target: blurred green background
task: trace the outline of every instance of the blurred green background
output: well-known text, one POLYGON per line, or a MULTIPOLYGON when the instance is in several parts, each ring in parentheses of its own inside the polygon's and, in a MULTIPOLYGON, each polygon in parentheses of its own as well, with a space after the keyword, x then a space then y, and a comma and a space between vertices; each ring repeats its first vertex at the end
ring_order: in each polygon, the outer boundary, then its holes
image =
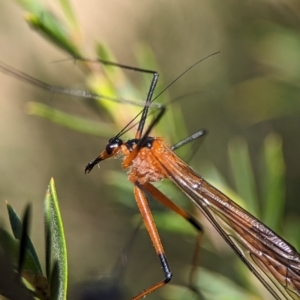
MULTIPOLYGON (((298 140, 300 124, 300 5, 296 0, 266 1, 111 1, 99 1, 71 2, 78 20, 79 28, 69 22, 74 41, 84 49, 86 57, 95 58, 95 41, 106 44, 118 61, 124 64, 154 69, 159 68, 164 83, 160 90, 198 60, 216 51, 222 52, 203 62, 189 72, 168 90, 170 100, 186 95, 175 102, 175 110, 182 112, 184 123, 176 120, 177 131, 165 138, 172 144, 185 137, 185 132, 190 133, 202 128, 207 128, 209 132, 190 164, 205 178, 220 182, 215 170, 223 176, 229 187, 236 190, 237 180, 234 174, 234 147, 249 151, 253 173, 253 195, 257 193, 258 205, 263 210, 267 186, 264 175, 267 163, 278 165, 281 181, 275 184, 281 201, 287 200, 281 211, 285 216, 272 218, 272 212, 257 214, 261 219, 267 214, 268 224, 295 245, 300 245, 298 232, 300 205, 298 198, 300 191, 300 144, 298 140), (272 140, 280 153, 282 144, 283 156, 274 161, 264 158, 263 147, 272 133, 278 134, 272 140), (236 140, 237 135, 245 140, 236 140)), ((119 161, 104 162, 90 174, 84 176, 84 167, 105 146, 107 138, 88 135, 65 128, 41 118, 27 114, 28 102, 35 101, 96 121, 108 122, 116 133, 126 124, 125 117, 128 106, 119 106, 111 118, 107 112, 95 109, 91 101, 74 99, 45 92, 0 73, 1 80, 0 99, 0 136, 1 162, 0 206, 1 222, 8 228, 5 205, 7 199, 20 213, 26 202, 33 203, 34 212, 31 234, 38 251, 43 254, 43 201, 45 190, 51 176, 55 178, 68 245, 70 289, 81 280, 103 275, 108 275, 134 229, 134 220, 138 219, 133 197, 127 188, 122 187, 125 176, 118 180, 111 170, 120 171, 119 161)), ((3 0, 0 4, 0 60, 48 83, 82 89, 85 83, 85 74, 71 62, 56 62, 71 57, 31 29, 23 20, 24 12, 13 0, 3 0)), ((141 230, 136 239, 125 274, 124 283, 133 295, 161 278, 160 268, 145 230, 141 230)), ((239 274, 248 277, 248 272, 203 219, 207 234, 201 256, 201 265, 221 275, 237 284, 246 284, 239 274)), ((191 260, 195 235, 167 228, 159 217, 162 209, 159 205, 156 209, 163 243, 174 274, 173 285, 187 285, 187 271, 191 260)), ((132 100, 132 86, 126 86, 129 79, 139 92, 137 99, 144 98, 148 90, 142 75, 124 71, 117 85, 126 85, 121 96, 132 100)), ((63 20, 65 16, 58 3, 50 2, 47 7, 63 20)), ((169 299, 171 294, 161 291, 146 299, 169 299)), ((192 210, 188 200, 177 192, 174 196, 192 210)), ((262 287, 262 295, 251 294, 248 299, 267 299, 262 287)), ((172 123, 162 120, 161 128, 169 131, 172 123)), ((185 287, 177 293, 187 292, 185 287)), ((257 293, 256 288, 247 288, 257 293)), ((157 102, 168 101, 161 98, 157 102)), ((164 181, 157 186, 165 186, 164 181)))

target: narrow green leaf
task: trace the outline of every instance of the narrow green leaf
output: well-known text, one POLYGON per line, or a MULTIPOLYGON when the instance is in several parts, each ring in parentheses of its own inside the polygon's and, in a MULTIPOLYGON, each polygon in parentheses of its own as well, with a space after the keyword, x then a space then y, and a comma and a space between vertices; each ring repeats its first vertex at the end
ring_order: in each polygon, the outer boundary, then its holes
POLYGON ((22 229, 20 239, 19 253, 18 268, 18 272, 20 275, 23 269, 23 265, 25 260, 26 253, 29 243, 29 229, 31 214, 31 206, 27 204, 22 222, 22 229))
MULTIPOLYGON (((13 236, 1 228, 0 229, 0 244, 4 254, 5 254, 7 260, 15 266, 17 265, 17 262, 20 251, 20 242, 12 237, 13 236)), ((22 272, 19 275, 26 279, 28 284, 34 289, 34 283, 32 279, 43 276, 41 273, 32 257, 29 253, 27 247, 25 258, 23 262, 22 272)), ((2 291, 1 288, 1 274, 0 277, 0 295, 2 291)), ((14 266, 14 274, 16 274, 16 270, 14 266)), ((0 273, 5 272, 0 268, 1 272, 0 273)), ((16 277, 14 277, 15 282, 16 277)))
POLYGON ((8 204, 8 202, 6 203, 9 217, 11 227, 15 238, 19 240, 21 236, 22 228, 22 223, 18 215, 11 205, 8 204))
MULTIPOLYGON (((103 76, 99 77, 99 76, 93 79, 88 81, 89 86, 94 92, 99 93, 104 95, 108 95, 117 99, 120 98, 124 98, 124 95, 130 95, 130 99, 139 99, 138 95, 128 79, 124 74, 124 72, 129 72, 117 66, 108 65, 101 63, 103 66, 103 76)), ((117 62, 116 58, 113 55, 109 48, 103 44, 98 43, 96 46, 96 51, 99 61, 104 61, 117 62)), ((114 112, 119 109, 118 104, 111 102, 106 102, 101 101, 100 105, 103 107, 114 117, 114 112)))
POLYGON ((58 261, 55 261, 53 267, 50 278, 50 284, 51 296, 51 300, 56 300, 61 298, 58 297, 60 297, 59 293, 60 287, 60 281, 59 283, 60 273, 58 261))
POLYGON ((74 29, 78 29, 78 23, 75 15, 71 5, 69 1, 67 0, 62 0, 58 1, 60 2, 62 8, 67 19, 70 24, 74 29))
MULTIPOLYGON (((48 286, 46 278, 43 276, 40 264, 34 248, 31 241, 29 237, 29 233, 30 211, 31 213, 30 205, 27 205, 22 222, 16 213, 11 206, 7 204, 8 210, 11 217, 15 225, 16 240, 20 241, 17 243, 10 243, 9 247, 10 246, 13 252, 14 253, 10 253, 11 257, 14 254, 13 260, 17 266, 17 273, 20 278, 20 284, 22 278, 26 281, 26 285, 31 289, 35 289, 37 295, 47 294, 47 286, 48 286), (20 226, 21 228, 21 234, 20 231, 20 226)), ((5 236, 2 231, 1 238, 4 238, 6 243, 9 242, 5 236)))
POLYGON ((42 1, 34 0, 15 0, 15 2, 16 2, 26 10, 33 13, 38 14, 42 14, 46 11, 46 7, 43 5, 42 1))
POLYGON ((0 244, 2 249, 9 258, 11 261, 15 263, 19 247, 19 243, 12 235, 2 228, 0 228, 0 244))
MULTIPOLYGON (((188 131, 185 123, 184 122, 178 122, 178 120, 184 120, 181 105, 175 104, 171 105, 170 108, 170 112, 168 109, 168 114, 166 114, 166 120, 164 121, 164 125, 168 123, 168 126, 161 126, 161 131, 160 131, 163 135, 164 136, 168 136, 170 142, 171 140, 173 145, 174 144, 185 138, 189 136, 189 132, 188 131)), ((185 146, 176 150, 177 155, 181 156, 179 157, 184 157, 184 160, 190 163, 189 155, 191 156, 193 146, 190 145, 186 147, 185 146)))
POLYGON ((289 217, 285 219, 284 226, 284 230, 283 234, 286 239, 299 251, 300 249, 300 239, 299 230, 300 226, 299 217, 297 214, 289 215, 289 217))
POLYGON ((275 231, 279 232, 280 226, 283 222, 284 211, 285 201, 285 167, 282 148, 282 140, 278 135, 274 134, 269 134, 266 138, 264 142, 264 155, 265 169, 263 191, 264 198, 263 213, 263 220, 275 231))
POLYGON ((50 210, 46 208, 46 203, 47 205, 50 201, 50 193, 46 193, 45 202, 44 200, 45 206, 44 216, 45 226, 45 257, 46 271, 46 275, 49 280, 51 277, 51 260, 52 250, 51 231, 51 215, 50 210))
MULTIPOLYGON (((111 50, 107 46, 102 43, 97 43, 96 46, 96 53, 99 60, 109 61, 112 62, 116 62, 116 59, 111 50)), ((119 71, 123 72, 120 69, 120 68, 112 66, 107 66, 107 70, 111 71, 113 73, 107 74, 113 76, 118 73, 115 73, 114 75, 113 71, 119 72, 119 71)))
POLYGON ((46 11, 41 14, 36 14, 29 11, 26 15, 26 20, 31 26, 42 34, 56 45, 71 55, 76 58, 80 58, 81 56, 80 52, 76 45, 72 39, 72 35, 68 28, 61 23, 50 11, 46 11))
POLYGON ((78 25, 74 14, 68 0, 60 0, 61 5, 67 19, 69 23, 72 27, 72 30, 66 26, 57 18, 54 15, 41 1, 35 0, 14 0, 26 10, 25 18, 29 24, 34 28, 41 33, 55 44, 72 55, 72 56, 77 58, 81 57, 80 53, 76 45, 75 41, 76 33, 75 35, 74 30, 78 31, 78 25))
POLYGON ((54 261, 57 262, 58 274, 58 278, 56 279, 51 278, 51 280, 58 280, 58 285, 57 290, 51 290, 51 295, 57 295, 56 299, 61 300, 65 300, 67 293, 67 254, 66 243, 64 234, 63 225, 58 203, 58 200, 55 188, 54 179, 52 178, 48 187, 46 195, 45 204, 45 216, 47 231, 48 229, 51 235, 51 239, 53 246, 53 253, 54 261))
MULTIPOLYGON (((153 51, 148 45, 144 44, 139 44, 137 48, 135 50, 135 56, 138 62, 138 64, 141 68, 146 69, 150 69, 159 73, 160 75, 156 91, 161 91, 164 87, 165 89, 163 76, 158 63, 156 59, 155 55, 153 51)), ((142 73, 143 79, 143 84, 145 89, 149 89, 149 86, 151 82, 151 74, 147 73, 142 73)), ((160 96, 159 101, 166 103, 168 98, 168 93, 164 93, 160 96)))
MULTIPOLYGON (((30 271, 31 271, 35 274, 43 274, 40 262, 37 254, 33 244, 31 240, 28 235, 28 240, 26 245, 27 253, 24 264, 24 270, 25 268, 30 271)), ((21 239, 22 229, 22 223, 18 215, 15 211, 12 206, 7 203, 7 208, 9 216, 11 227, 15 238, 19 240, 21 239)))
POLYGON ((80 132, 87 134, 104 137, 110 137, 114 135, 116 131, 115 127, 105 122, 95 121, 72 115, 53 108, 44 104, 36 102, 29 102, 27 105, 27 109, 28 113, 34 115, 42 117, 51 121, 52 122, 75 131, 80 132))
POLYGON ((255 215, 259 217, 259 199, 258 199, 256 186, 250 158, 247 145, 245 140, 240 138, 235 138, 230 141, 228 148, 228 152, 231 166, 236 187, 238 193, 245 201, 248 210, 255 215))
POLYGON ((1 269, 0 276, 0 295, 2 295, 8 299, 20 299, 33 300, 34 298, 31 291, 29 291, 18 277, 17 277, 14 266, 10 260, 10 256, 9 258, 4 251, 0 251, 0 271, 1 269))
MULTIPOLYGON (((128 79, 124 74, 126 71, 126 69, 123 69, 117 66, 107 65, 103 63, 99 62, 103 65, 103 71, 106 81, 102 82, 104 78, 101 78, 101 82, 98 82, 96 91, 101 90, 105 95, 109 95, 113 97, 124 97, 124 95, 130 95, 131 99, 138 96, 135 89, 133 88, 128 79), (104 91, 107 90, 107 93, 104 91)), ((116 59, 108 47, 103 44, 97 44, 96 49, 97 56, 100 61, 105 61, 114 62, 118 63, 116 59)))

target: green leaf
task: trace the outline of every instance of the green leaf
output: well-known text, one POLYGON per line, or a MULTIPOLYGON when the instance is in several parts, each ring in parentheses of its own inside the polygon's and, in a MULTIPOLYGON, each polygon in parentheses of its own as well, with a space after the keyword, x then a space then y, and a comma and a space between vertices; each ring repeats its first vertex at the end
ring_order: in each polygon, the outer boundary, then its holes
MULTIPOLYGON (((135 56, 138 62, 139 67, 143 68, 144 69, 154 70, 158 72, 160 74, 158 83, 157 84, 156 94, 163 90, 165 88, 163 76, 158 64, 157 60, 153 51, 150 47, 145 44, 139 44, 136 48, 134 52, 135 52, 135 56)), ((151 80, 153 75, 144 72, 143 74, 142 72, 144 89, 148 91, 150 86, 151 80)), ((168 98, 168 93, 164 93, 160 96, 159 101, 166 103, 168 98)), ((154 96, 155 98, 155 93, 154 96)))
POLYGON ((75 15, 71 5, 69 1, 67 0, 61 0, 59 1, 61 5, 61 6, 66 17, 72 27, 77 28, 78 28, 78 23, 75 15))
POLYGON ((54 179, 52 178, 48 187, 46 195, 45 204, 45 220, 46 232, 50 232, 52 244, 53 244, 53 253, 54 261, 57 262, 58 274, 58 278, 52 279, 51 277, 51 281, 54 280, 58 282, 58 286, 54 285, 56 290, 51 290, 51 295, 58 295, 55 299, 61 300, 65 300, 67 295, 67 253, 66 244, 61 216, 58 203, 58 200, 55 188, 54 179))
POLYGON ((72 34, 67 27, 62 24, 50 11, 45 11, 41 14, 36 14, 29 11, 26 15, 26 20, 31 26, 42 34, 56 45, 76 58, 81 58, 80 52, 76 45, 72 39, 72 34))
MULTIPOLYGON (((123 95, 120 90, 126 91, 127 88, 135 94, 135 90, 131 88, 128 78, 124 75, 124 71, 128 70, 127 65, 120 64, 120 66, 112 52, 107 46, 102 43, 97 43, 96 48, 96 52, 98 60, 93 61, 104 66, 103 68, 103 72, 109 79, 109 83, 118 90, 119 94, 123 95), (126 87, 124 90, 124 86, 126 87)), ((131 66, 128 67, 131 68, 131 66)))
POLYGON ((12 237, 12 235, 2 228, 0 228, 0 244, 2 249, 12 262, 15 262, 17 256, 19 245, 18 241, 16 239, 12 237))
MULTIPOLYGON (((96 46, 96 53, 99 60, 102 60, 111 62, 115 62, 117 61, 111 50, 106 46, 102 43, 97 43, 96 46)), ((115 66, 106 66, 105 69, 106 74, 109 76, 113 77, 117 75, 118 75, 118 71, 122 73, 122 69, 119 68, 115 66)))
POLYGON ((40 14, 41 14, 46 11, 46 7, 42 4, 42 1, 34 0, 15 0, 15 2, 16 2, 26 10, 33 13, 40 14))
POLYGON ((247 206, 247 210, 253 214, 259 217, 259 202, 257 194, 255 181, 253 171, 251 166, 251 162, 246 141, 240 138, 235 138, 230 141, 228 148, 228 152, 235 182, 236 188, 239 195, 244 199, 247 206))
POLYGON ((294 215, 289 215, 288 219, 287 217, 284 223, 284 231, 283 233, 289 243, 291 243, 295 248, 299 250, 300 248, 300 242, 299 229, 300 225, 299 220, 299 215, 297 214, 292 214, 294 215))
POLYGON ((44 213, 45 227, 45 257, 46 271, 46 275, 48 279, 51 278, 51 261, 52 249, 51 230, 51 216, 52 215, 44 213))
POLYGON ((8 202, 6 203, 9 217, 11 227, 15 238, 19 240, 21 236, 22 228, 22 223, 18 215, 11 205, 8 204, 8 202))
MULTIPOLYGON (((138 99, 143 106, 144 101, 140 101, 139 94, 129 81, 124 72, 131 72, 128 70, 126 71, 126 65, 123 69, 119 66, 107 64, 101 61, 117 62, 116 58, 113 56, 111 51, 104 45, 99 43, 96 47, 97 56, 100 62, 103 66, 103 70, 104 76, 100 77, 99 76, 89 81, 89 85, 94 92, 116 98, 117 99, 124 99, 124 95, 130 95, 129 100, 138 99)), ((105 102, 101 101, 101 106, 105 107, 110 113, 114 118, 114 112, 121 108, 112 102, 105 102)))
POLYGON ((66 128, 79 132, 92 135, 104 137, 110 137, 115 135, 116 129, 114 126, 105 122, 95 121, 72 115, 53 108, 44 104, 36 102, 29 102, 27 105, 27 112, 30 114, 42 117, 49 120, 54 123, 58 124, 66 128))
POLYGON ((285 197, 285 165, 283 156, 282 145, 282 140, 278 135, 274 134, 270 134, 265 138, 264 147, 264 152, 265 172, 264 176, 263 193, 264 200, 263 211, 263 218, 264 222, 274 230, 278 232, 282 224, 284 215, 285 197))
POLYGON ((59 279, 60 277, 59 273, 60 273, 58 261, 55 261, 54 264, 51 274, 50 279, 50 289, 52 293, 51 294, 51 298, 52 300, 56 300, 59 299, 59 293, 60 287, 59 289, 60 283, 59 279))
MULTIPOLYGON (((15 268, 11 262, 9 257, 6 255, 7 253, 3 251, 0 251, 0 271, 1 269, 0 276, 0 295, 2 295, 8 299, 20 299, 33 300, 32 291, 29 291, 19 278, 16 275, 15 268)), ((0 296, 1 300, 3 298, 0 296)))
MULTIPOLYGON (((35 274, 43 274, 40 262, 32 242, 28 235, 28 240, 26 244, 26 249, 27 251, 24 263, 24 269, 31 271, 35 274)), ((23 228, 22 223, 18 215, 15 211, 12 206, 7 203, 7 208, 9 216, 11 226, 14 236, 17 240, 21 240, 22 226, 23 228)))
POLYGON ((20 238, 19 254, 18 267, 18 272, 20 275, 22 271, 28 246, 29 246, 29 226, 31 215, 31 206, 29 205, 27 205, 25 211, 24 216, 22 220, 22 228, 20 238))
POLYGON ((57 18, 54 15, 46 6, 42 4, 42 1, 32 0, 17 0, 15 1, 26 10, 25 18, 29 24, 34 28, 41 33, 55 44, 72 55, 72 56, 77 58, 81 57, 80 53, 76 44, 75 39, 78 34, 78 25, 74 14, 70 4, 68 0, 60 0, 61 6, 69 23, 72 27, 72 30, 64 24, 57 18))

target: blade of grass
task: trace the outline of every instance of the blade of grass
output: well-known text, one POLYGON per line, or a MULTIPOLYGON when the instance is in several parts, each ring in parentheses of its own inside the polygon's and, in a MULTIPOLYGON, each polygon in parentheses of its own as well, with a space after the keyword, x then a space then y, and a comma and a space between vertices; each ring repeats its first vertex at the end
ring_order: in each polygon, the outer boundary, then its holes
POLYGON ((33 300, 34 298, 31 292, 25 287, 19 278, 15 271, 15 267, 13 265, 10 260, 3 251, 0 251, 0 271, 1 269, 0 276, 0 295, 2 295, 8 299, 12 299, 33 300))
POLYGON ((21 274, 23 269, 23 265, 25 260, 25 257, 28 246, 29 236, 28 231, 29 233, 29 225, 31 213, 31 209, 30 205, 27 205, 25 211, 24 216, 22 222, 22 228, 20 238, 19 256, 18 265, 18 273, 21 274))
POLYGON ((263 220, 275 231, 279 232, 281 228, 280 227, 283 223, 285 200, 285 167, 282 148, 282 140, 278 135, 274 134, 270 134, 265 138, 264 145, 264 152, 263 154, 265 166, 264 183, 263 187, 264 203, 262 213, 263 211, 263 220))
MULTIPOLYGON (((26 246, 27 253, 28 255, 25 259, 24 263, 27 269, 31 271, 35 274, 43 274, 40 262, 37 254, 33 244, 29 236, 27 236, 28 240, 26 246)), ((15 238, 19 240, 21 239, 22 233, 22 226, 23 228, 22 222, 19 217, 18 215, 11 205, 6 202, 11 227, 15 238)))
POLYGON ((58 274, 59 278, 51 279, 51 281, 54 280, 58 282, 58 286, 54 285, 57 290, 51 290, 51 294, 56 295, 58 300, 65 300, 67 295, 67 254, 66 243, 64 233, 62 220, 59 208, 57 195, 56 193, 54 179, 52 178, 49 184, 48 189, 46 195, 45 203, 45 207, 46 233, 48 229, 51 235, 51 239, 53 246, 53 253, 54 261, 57 262, 58 274))
POLYGON ((231 140, 228 146, 228 151, 230 162, 231 168, 233 172, 233 176, 235 181, 235 185, 238 193, 245 201, 248 210, 255 215, 259 217, 259 200, 257 194, 256 186, 253 171, 251 165, 250 156, 248 150, 247 144, 244 139, 236 138, 231 140))
POLYGON ((113 125, 111 125, 105 122, 95 121, 72 115, 53 108, 44 104, 36 102, 29 102, 27 105, 27 111, 29 114, 39 116, 51 121, 52 122, 75 131, 80 132, 87 134, 104 137, 110 137, 115 134, 116 130, 113 125))
POLYGON ((59 0, 60 4, 65 15, 70 25, 76 30, 78 30, 78 23, 76 17, 72 8, 72 6, 68 0, 59 0))
POLYGON ((77 46, 72 39, 72 35, 69 29, 56 18, 52 13, 48 11, 44 11, 43 14, 36 14, 31 12, 27 12, 26 17, 25 15, 26 20, 32 27, 43 35, 57 46, 63 50, 67 52, 72 56, 76 58, 80 58, 82 56, 77 46))

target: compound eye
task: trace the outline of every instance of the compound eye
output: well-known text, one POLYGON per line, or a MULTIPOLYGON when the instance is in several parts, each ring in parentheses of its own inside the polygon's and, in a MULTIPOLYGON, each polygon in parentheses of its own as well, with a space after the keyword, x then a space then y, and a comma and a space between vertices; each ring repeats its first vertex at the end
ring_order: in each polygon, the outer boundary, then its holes
POLYGON ((108 143, 106 146, 105 150, 108 155, 111 155, 113 151, 113 150, 116 146, 116 144, 108 143))
POLYGON ((112 154, 114 149, 120 147, 123 143, 124 142, 120 139, 118 139, 112 138, 112 140, 111 138, 106 146, 105 150, 108 155, 111 155, 112 154))

